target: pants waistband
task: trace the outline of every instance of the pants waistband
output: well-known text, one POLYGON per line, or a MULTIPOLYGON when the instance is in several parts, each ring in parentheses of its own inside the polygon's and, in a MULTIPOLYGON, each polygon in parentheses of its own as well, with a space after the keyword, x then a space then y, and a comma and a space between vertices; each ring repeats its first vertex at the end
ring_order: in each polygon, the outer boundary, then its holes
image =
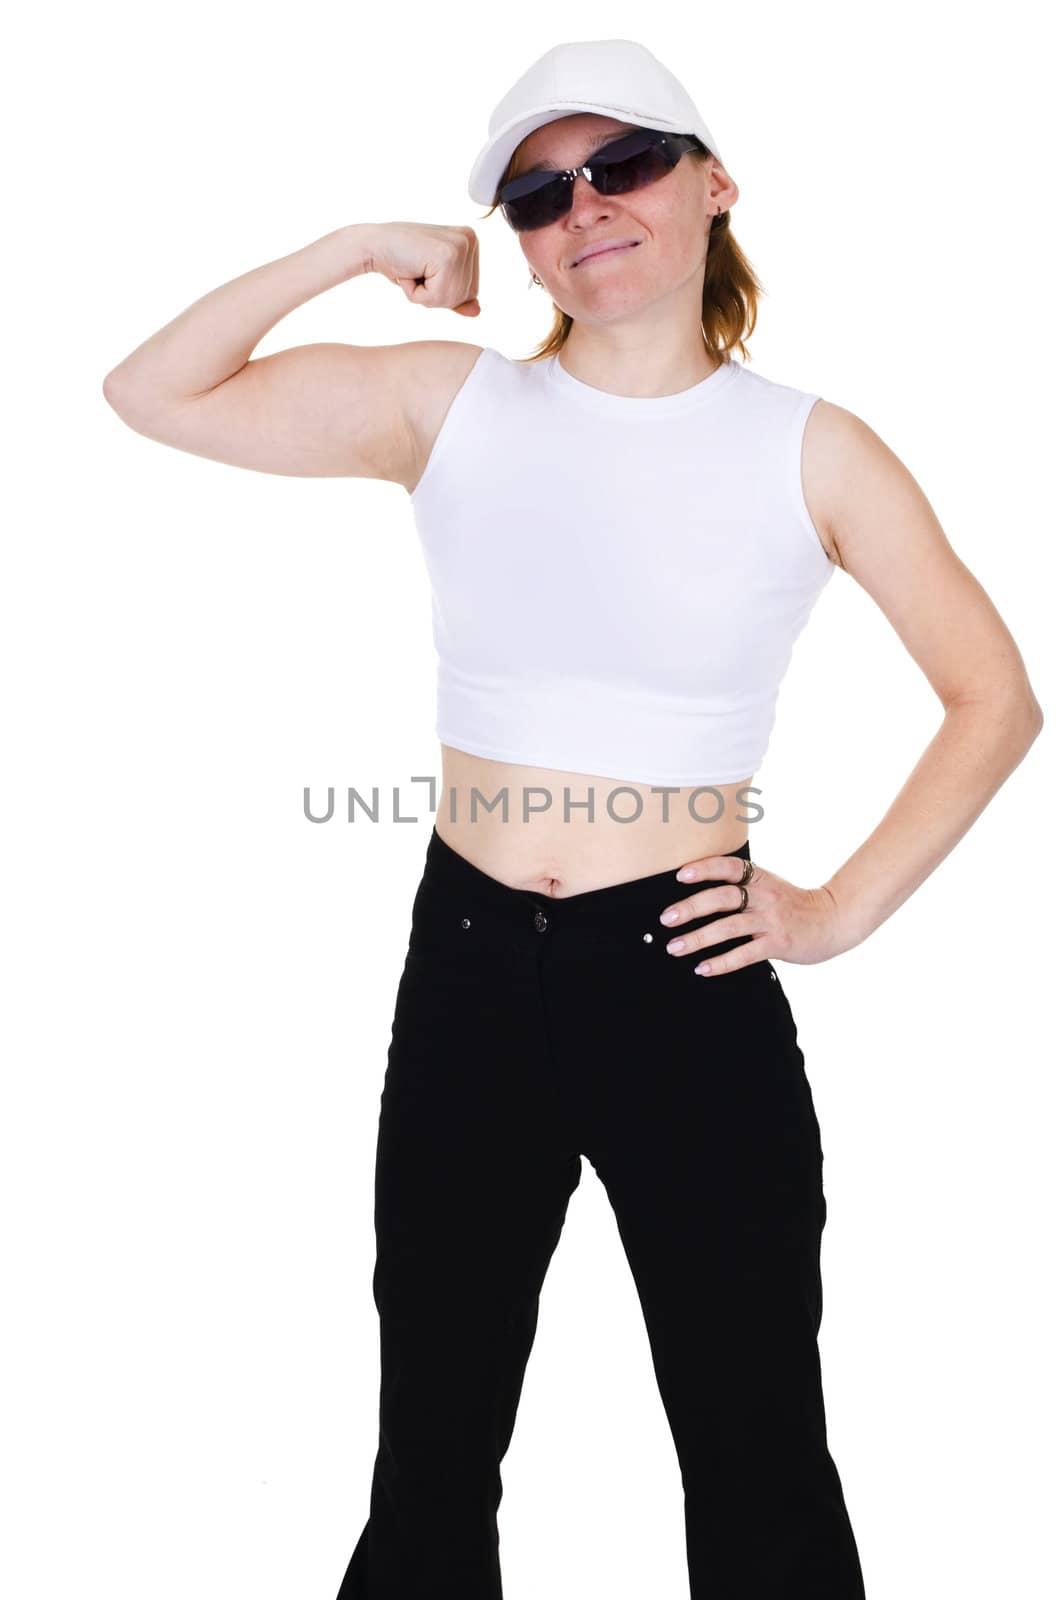
MULTIPOLYGON (((682 883, 675 876, 683 861, 657 873, 556 899, 536 890, 511 887, 490 876, 453 849, 434 828, 427 847, 425 865, 414 914, 416 925, 437 927, 441 919, 476 908, 488 914, 490 926, 520 934, 573 932, 586 941, 607 941, 649 931, 662 943, 674 933, 657 920, 663 908, 702 889, 732 881, 721 878, 682 883)), ((702 927, 722 916, 732 915, 730 908, 680 924, 680 933, 702 927)), ((743 862, 751 857, 748 840, 733 851, 719 853, 743 862)), ((718 954, 745 942, 749 935, 718 944, 713 951, 718 954)))

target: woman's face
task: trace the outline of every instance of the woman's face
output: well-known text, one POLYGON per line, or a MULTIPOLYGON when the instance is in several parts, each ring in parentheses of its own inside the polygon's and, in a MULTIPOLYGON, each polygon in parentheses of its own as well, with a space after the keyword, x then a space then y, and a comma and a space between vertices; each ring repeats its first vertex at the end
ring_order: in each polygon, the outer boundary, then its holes
MULTIPOLYGON (((643 188, 618 196, 601 196, 582 174, 574 181, 572 209, 556 222, 517 236, 527 261, 555 302, 566 313, 578 321, 609 321, 635 312, 677 290, 703 270, 713 212, 728 209, 738 197, 738 188, 716 161, 685 156, 663 178, 643 188), (582 250, 605 241, 631 241, 629 246, 577 260, 582 250)), ((515 172, 521 174, 542 163, 568 170, 588 162, 592 151, 636 125, 591 113, 578 113, 556 120, 532 132, 519 147, 515 172)))

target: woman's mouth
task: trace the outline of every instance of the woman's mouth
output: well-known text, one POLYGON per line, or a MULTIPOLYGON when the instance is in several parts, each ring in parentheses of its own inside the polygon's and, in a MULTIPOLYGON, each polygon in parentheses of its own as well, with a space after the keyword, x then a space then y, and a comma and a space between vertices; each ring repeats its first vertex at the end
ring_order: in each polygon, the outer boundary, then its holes
POLYGON ((637 247, 640 241, 622 241, 614 244, 595 249, 582 256, 574 263, 575 267, 580 267, 590 262, 620 253, 629 249, 637 247))

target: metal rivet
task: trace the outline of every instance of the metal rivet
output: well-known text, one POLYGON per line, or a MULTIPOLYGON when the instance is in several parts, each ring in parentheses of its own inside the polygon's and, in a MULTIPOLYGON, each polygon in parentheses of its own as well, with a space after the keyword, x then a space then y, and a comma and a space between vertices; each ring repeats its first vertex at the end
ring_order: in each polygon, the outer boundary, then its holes
POLYGON ((464 929, 470 928, 471 924, 469 918, 464 917, 461 923, 461 927, 464 929))
POLYGON ((643 934, 643 942, 648 943, 648 944, 652 942, 654 937, 652 933, 647 932, 643 934))

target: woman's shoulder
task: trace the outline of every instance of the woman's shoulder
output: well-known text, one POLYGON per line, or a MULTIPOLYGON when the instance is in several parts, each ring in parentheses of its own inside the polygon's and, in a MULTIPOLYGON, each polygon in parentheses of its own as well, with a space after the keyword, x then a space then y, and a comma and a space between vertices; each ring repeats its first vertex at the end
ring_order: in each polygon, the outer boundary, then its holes
POLYGON ((797 408, 800 404, 819 397, 817 389, 771 376, 758 370, 746 362, 731 358, 731 364, 739 374, 741 391, 746 399, 752 403, 771 405, 777 407, 797 408))

